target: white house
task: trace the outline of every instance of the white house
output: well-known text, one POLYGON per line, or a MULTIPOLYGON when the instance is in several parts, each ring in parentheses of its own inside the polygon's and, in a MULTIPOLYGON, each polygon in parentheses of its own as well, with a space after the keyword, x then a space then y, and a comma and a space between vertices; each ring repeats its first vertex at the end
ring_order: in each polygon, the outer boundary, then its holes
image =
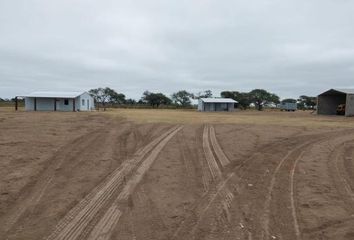
POLYGON ((233 111, 234 109, 234 105, 238 102, 230 98, 200 98, 199 100, 198 107, 198 111, 233 111))
POLYGON ((94 109, 94 100, 92 96, 87 92, 34 92, 28 95, 24 96, 25 102, 25 110, 28 111, 90 111, 94 109))

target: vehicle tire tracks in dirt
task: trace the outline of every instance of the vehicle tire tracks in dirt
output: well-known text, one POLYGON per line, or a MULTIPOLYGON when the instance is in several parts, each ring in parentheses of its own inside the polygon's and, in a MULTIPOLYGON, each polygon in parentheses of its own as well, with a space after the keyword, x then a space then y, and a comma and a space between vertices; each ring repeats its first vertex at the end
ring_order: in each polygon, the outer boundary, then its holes
MULTIPOLYGON (((84 230, 89 226, 91 221, 99 221, 95 217, 102 209, 107 208, 107 206, 117 192, 118 188, 123 187, 123 192, 119 195, 119 199, 125 199, 133 190, 139 182, 147 169, 162 148, 161 145, 171 138, 181 127, 173 127, 152 141, 140 150, 138 150, 134 157, 126 161, 111 174, 63 218, 51 235, 47 238, 48 240, 71 239, 79 239, 83 233, 88 234, 91 230, 84 230), (136 170, 136 174, 133 175, 134 170, 136 170), (131 179, 128 178, 133 174, 131 179), (149 153, 151 154, 147 157, 146 157, 149 153)), ((117 211, 115 207, 112 207, 104 217, 103 222, 110 218, 112 223, 112 218, 116 220, 121 214, 117 211)), ((92 234, 96 234, 104 236, 105 234, 96 232, 100 229, 96 229, 92 234)), ((105 228, 104 232, 108 230, 105 228)))
MULTIPOLYGON (((220 210, 217 214, 219 216, 224 213, 225 219, 229 220, 230 217, 229 210, 234 195, 227 185, 228 181, 236 175, 233 173, 229 174, 226 178, 222 175, 222 171, 219 166, 225 166, 230 163, 230 160, 228 159, 218 143, 215 134, 215 129, 211 126, 205 124, 202 137, 203 141, 203 149, 207 165, 213 181, 211 187, 209 182, 208 184, 207 191, 194 207, 194 214, 183 221, 173 235, 173 239, 188 238, 187 235, 191 240, 195 235, 197 230, 200 226, 201 221, 207 217, 204 217, 218 198, 217 207, 220 210)), ((204 175, 209 173, 203 173, 204 175)))
MULTIPOLYGON (((42 172, 36 182, 26 186, 26 189, 23 195, 17 201, 21 204, 16 204, 13 209, 10 210, 6 221, 2 221, 1 232, 5 235, 15 224, 26 212, 32 212, 52 182, 55 176, 57 171, 59 171, 64 163, 76 158, 93 145, 99 140, 103 140, 107 138, 107 133, 103 127, 79 137, 57 150, 53 155, 53 157, 46 162, 47 166, 42 172)), ((114 128, 108 132, 108 139, 112 140, 113 136, 119 133, 114 128)), ((121 132, 127 131, 128 125, 130 124, 123 124, 121 127, 121 132)))
MULTIPOLYGON (((150 155, 146 158, 127 182, 112 205, 102 218, 103 219, 103 223, 111 225, 111 224, 115 226, 119 220, 120 214, 116 214, 112 218, 112 214, 116 212, 128 211, 130 206, 131 196, 134 191, 143 178, 146 173, 150 168, 160 152, 169 141, 174 137, 176 133, 182 129, 182 127, 179 127, 176 129, 166 137, 151 151, 150 155), (109 222, 105 219, 110 219, 110 222, 109 222)), ((107 232, 107 228, 94 228, 89 237, 87 238, 90 240, 100 239, 104 240, 108 240, 113 232, 111 231, 107 232)))
MULTIPOLYGON (((293 149, 289 151, 285 157, 281 159, 281 160, 273 172, 270 183, 264 206, 264 214, 262 218, 263 231, 262 238, 265 239, 283 238, 288 239, 292 238, 301 239, 301 233, 297 214, 295 198, 295 186, 294 177, 298 162, 302 159, 303 155, 316 144, 319 144, 328 140, 328 135, 338 135, 338 133, 330 134, 327 133, 316 136, 317 140, 311 140, 297 146, 293 149), (275 222, 276 225, 287 221, 286 214, 284 214, 290 210, 288 216, 292 218, 292 232, 289 227, 285 232, 285 225, 276 228, 282 229, 282 232, 286 235, 279 235, 281 232, 270 234, 270 227, 271 205, 272 200, 277 202, 277 219, 275 222), (285 207, 287 201, 284 199, 284 192, 288 192, 290 197, 289 198, 290 202, 289 207, 285 207), (275 185, 279 185, 276 190, 275 189, 275 185), (281 174, 285 176, 277 176, 281 174)), ((289 220, 286 225, 289 226, 289 220)))

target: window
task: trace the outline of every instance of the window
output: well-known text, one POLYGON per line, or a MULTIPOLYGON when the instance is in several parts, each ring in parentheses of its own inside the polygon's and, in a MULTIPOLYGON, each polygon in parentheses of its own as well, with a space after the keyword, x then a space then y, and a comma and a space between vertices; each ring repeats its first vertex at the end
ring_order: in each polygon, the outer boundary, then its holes
POLYGON ((69 100, 67 99, 64 100, 64 105, 69 105, 69 100))
POLYGON ((82 99, 82 106, 85 106, 85 99, 82 99))

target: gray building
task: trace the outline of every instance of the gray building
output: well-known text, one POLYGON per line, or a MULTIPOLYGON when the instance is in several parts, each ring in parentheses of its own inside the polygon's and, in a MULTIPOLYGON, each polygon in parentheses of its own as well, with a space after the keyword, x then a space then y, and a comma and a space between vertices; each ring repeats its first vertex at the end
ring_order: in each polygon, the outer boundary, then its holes
POLYGON ((94 109, 94 99, 89 93, 85 92, 34 92, 30 94, 25 96, 21 96, 25 99, 25 110, 28 111, 90 111, 94 109))
POLYGON ((214 111, 232 111, 234 110, 234 106, 238 102, 234 100, 229 98, 200 98, 198 104, 198 111, 209 111, 207 112, 214 111))
POLYGON ((331 89, 327 91, 322 93, 323 94, 318 95, 317 102, 317 112, 318 114, 327 115, 336 115, 337 113, 336 111, 338 106, 341 104, 345 104, 345 116, 354 116, 354 89, 331 89))

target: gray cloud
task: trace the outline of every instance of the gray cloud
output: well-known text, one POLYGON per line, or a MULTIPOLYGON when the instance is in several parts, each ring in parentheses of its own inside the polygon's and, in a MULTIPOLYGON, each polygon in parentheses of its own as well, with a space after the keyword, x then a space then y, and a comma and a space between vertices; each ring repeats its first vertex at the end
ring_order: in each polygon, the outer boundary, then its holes
POLYGON ((264 88, 276 93, 283 97, 296 97, 302 94, 315 95, 323 90, 333 87, 354 87, 354 31, 352 26, 354 22, 354 2, 347 0, 309 0, 216 1, 206 0, 184 1, 118 1, 68 0, 54 1, 32 0, 0 0, 0 96, 9 97, 37 90, 84 90, 101 86, 109 86, 134 98, 139 98, 144 90, 159 91, 169 94, 181 88, 196 92, 212 88, 215 94, 223 90, 235 90, 246 91, 256 88, 264 88))

